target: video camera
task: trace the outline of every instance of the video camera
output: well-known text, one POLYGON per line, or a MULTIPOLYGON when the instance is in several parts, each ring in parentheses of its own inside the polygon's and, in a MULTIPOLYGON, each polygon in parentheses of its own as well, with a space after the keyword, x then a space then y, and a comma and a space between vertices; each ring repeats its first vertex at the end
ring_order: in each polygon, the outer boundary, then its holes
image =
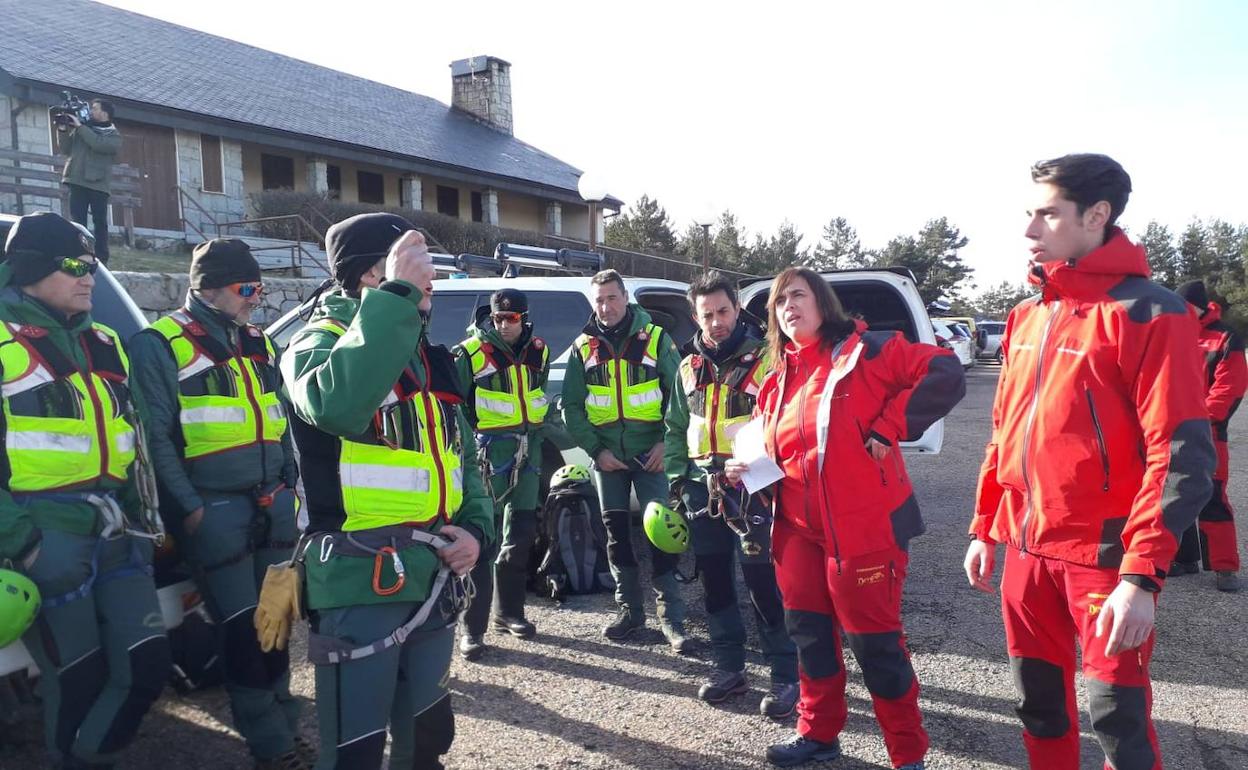
POLYGON ((63 127, 72 125, 71 116, 75 116, 84 124, 90 120, 91 107, 89 102, 68 91, 61 91, 62 105, 51 108, 50 112, 55 125, 63 127))

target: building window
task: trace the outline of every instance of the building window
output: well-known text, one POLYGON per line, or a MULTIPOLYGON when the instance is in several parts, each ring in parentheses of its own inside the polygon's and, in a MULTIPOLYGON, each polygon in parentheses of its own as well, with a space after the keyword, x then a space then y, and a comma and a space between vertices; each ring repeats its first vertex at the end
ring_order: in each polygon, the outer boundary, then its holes
POLYGON ((483 215, 483 204, 482 193, 478 191, 472 191, 471 196, 472 222, 482 222, 484 218, 483 215))
POLYGON ((358 198, 359 202, 384 205, 385 201, 384 188, 384 178, 381 174, 365 171, 357 171, 358 198))
POLYGON ((221 140, 219 136, 200 134, 201 148, 201 187, 203 191, 208 192, 223 193, 223 164, 221 140))
POLYGON ((262 189, 266 191, 275 190, 294 190, 294 161, 291 157, 261 154, 261 165, 262 189))
POLYGON ((437 211, 441 214, 457 218, 459 217, 459 191, 457 188, 437 185, 437 211))
POLYGON ((410 208, 410 202, 405 199, 404 180, 401 176, 397 180, 397 194, 396 199, 400 208, 410 208))
POLYGON ((341 168, 336 165, 328 164, 326 170, 328 194, 329 199, 334 200, 340 200, 342 191, 341 168))

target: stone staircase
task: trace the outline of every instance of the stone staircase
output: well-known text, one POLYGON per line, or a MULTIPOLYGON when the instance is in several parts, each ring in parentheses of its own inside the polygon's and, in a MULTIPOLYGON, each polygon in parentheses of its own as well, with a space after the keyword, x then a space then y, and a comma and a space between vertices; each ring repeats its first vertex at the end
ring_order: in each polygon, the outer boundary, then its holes
MULTIPOLYGON (((230 235, 247 243, 263 270, 291 269, 292 265, 292 252, 294 256, 294 266, 298 267, 301 278, 329 278, 327 270, 328 262, 327 255, 316 242, 303 241, 299 242, 274 238, 246 235, 230 235)), ((204 240, 196 232, 190 231, 187 235, 187 242, 193 246, 204 240)))

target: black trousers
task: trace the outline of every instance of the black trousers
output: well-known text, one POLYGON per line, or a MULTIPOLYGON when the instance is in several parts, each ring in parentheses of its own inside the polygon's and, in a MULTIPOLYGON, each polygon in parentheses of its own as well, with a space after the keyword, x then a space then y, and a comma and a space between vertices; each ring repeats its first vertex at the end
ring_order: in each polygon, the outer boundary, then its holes
POLYGON ((91 229, 96 240, 95 257, 102 262, 107 263, 109 256, 108 229, 108 206, 109 194, 70 184, 69 189, 70 212, 72 220, 91 229), (91 224, 88 223, 88 210, 90 210, 91 224))

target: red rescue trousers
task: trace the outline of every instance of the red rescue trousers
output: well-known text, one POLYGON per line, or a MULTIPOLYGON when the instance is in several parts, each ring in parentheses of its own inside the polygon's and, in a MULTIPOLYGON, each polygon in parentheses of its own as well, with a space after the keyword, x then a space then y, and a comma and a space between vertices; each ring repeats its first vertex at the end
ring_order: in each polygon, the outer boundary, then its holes
POLYGON ((1032 770, 1079 770, 1080 750, 1078 704, 1075 690, 1076 640, 1082 650, 1082 666, 1093 730, 1106 756, 1105 770, 1161 770, 1161 756, 1151 716, 1152 698, 1149 665, 1156 635, 1152 633, 1141 647, 1108 658, 1105 653, 1110 628, 1098 639, 1095 626, 1103 603, 1120 581, 1116 570, 1085 566, 1023 553, 1007 545, 1002 587, 1002 608, 1011 668, 1020 698, 1016 710, 1024 726, 1024 741, 1032 770))
POLYGON ((798 652, 800 687, 798 733, 825 743, 837 738, 847 720, 846 677, 841 640, 842 630, 861 669, 893 766, 898 767, 924 759, 929 743, 918 706, 919 684, 910 661, 901 622, 902 591, 908 563, 907 553, 899 547, 838 561, 816 532, 795 526, 782 516, 775 519, 773 531, 773 556, 785 611, 786 626, 798 652))

